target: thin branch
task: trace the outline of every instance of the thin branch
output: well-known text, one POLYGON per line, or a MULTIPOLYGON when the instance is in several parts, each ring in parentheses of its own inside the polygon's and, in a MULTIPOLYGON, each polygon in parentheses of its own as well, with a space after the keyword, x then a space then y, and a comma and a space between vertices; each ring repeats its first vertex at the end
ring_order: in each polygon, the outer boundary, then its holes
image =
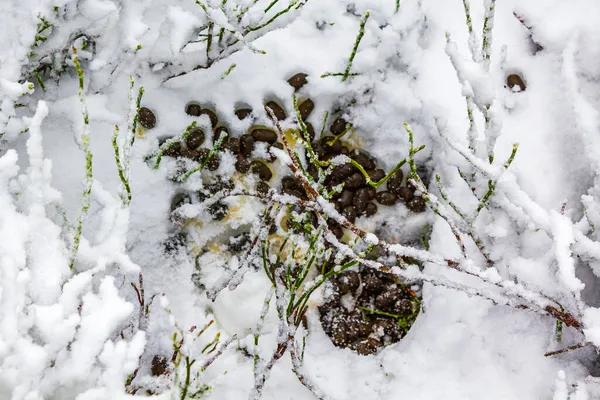
POLYGON ((572 345, 562 349, 550 352, 545 353, 544 356, 547 357, 553 356, 561 354, 584 347, 584 346, 589 343, 583 342, 580 343, 575 345, 572 345))

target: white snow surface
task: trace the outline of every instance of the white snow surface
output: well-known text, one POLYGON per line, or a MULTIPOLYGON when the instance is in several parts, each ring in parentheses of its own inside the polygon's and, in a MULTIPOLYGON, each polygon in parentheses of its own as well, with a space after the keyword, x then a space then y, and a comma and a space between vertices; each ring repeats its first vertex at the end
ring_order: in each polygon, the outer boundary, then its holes
MULTIPOLYGON (((171 198, 178 187, 142 159, 157 147, 157 137, 180 134, 194 120, 182 111, 190 100, 212 106, 235 137, 246 131, 250 123, 237 120, 232 111, 242 105, 251 106, 259 124, 270 124, 262 104, 276 98, 291 113, 293 89, 285 81, 297 71, 310 74, 301 96, 316 100, 310 120, 319 131, 323 113, 356 99, 349 115, 363 145, 389 169, 408 154, 408 139, 402 124, 410 123, 417 144, 427 145, 416 157, 439 173, 450 197, 464 210, 478 207, 455 167, 468 168, 469 163, 440 136, 435 120, 443 122, 445 136, 466 149, 469 124, 464 95, 466 86, 478 101, 493 102, 502 124, 496 146, 497 200, 481 213, 475 225, 487 236, 486 249, 496 268, 481 272, 492 281, 511 279, 560 300, 584 324, 582 332, 564 325, 561 343, 555 338, 556 321, 550 317, 432 284, 423 286, 423 310, 405 338, 370 357, 335 347, 321 329, 316 309, 318 294, 311 304, 304 371, 328 399, 350 400, 435 399, 600 399, 600 370, 595 349, 600 347, 600 295, 598 254, 600 145, 600 3, 590 0, 496 1, 491 64, 487 72, 471 59, 463 5, 459 0, 401 0, 398 14, 393 0, 308 0, 302 8, 279 19, 273 30, 211 66, 164 82, 164 70, 189 67, 205 56, 188 43, 207 18, 195 1, 139 0, 59 0, 5 0, 0 18, 0 131, 4 133, 0 155, 0 399, 112 399, 145 398, 144 393, 126 394, 124 381, 141 364, 139 375, 149 375, 150 360, 156 353, 171 357, 175 323, 184 330, 215 320, 204 343, 189 347, 202 349, 219 329, 222 341, 237 334, 237 341, 202 375, 212 386, 208 399, 247 399, 254 382, 252 360, 237 348, 250 348, 270 282, 262 271, 249 271, 235 290, 224 289, 213 304, 193 282, 193 275, 200 274, 208 290, 230 269, 235 271, 246 260, 164 255, 162 243, 172 231, 168 216, 171 198), (41 14, 59 26, 54 7, 64 12, 65 28, 56 28, 44 46, 65 44, 71 32, 84 31, 94 39, 95 51, 84 64, 94 170, 94 199, 84 226, 76 271, 69 271, 71 231, 63 230, 57 203, 74 224, 81 210, 85 157, 75 140, 83 130, 74 68, 68 69, 57 82, 47 79, 45 92, 29 74, 35 90, 22 80, 41 14), (118 194, 122 192, 111 141, 115 123, 126 134, 130 74, 145 91, 141 104, 157 112, 157 126, 134 141, 131 163, 131 205, 123 208, 118 194), (342 83, 339 77, 319 78, 323 73, 343 71, 358 32, 360 15, 371 12, 352 70, 361 74, 342 83), (145 329, 138 331, 138 301, 130 283, 138 283, 137 270, 142 271, 147 302, 156 295, 145 329), (528 88, 519 94, 504 87, 506 75, 513 72, 523 75, 528 88), (461 85, 447 53, 446 33, 452 38, 451 48, 469 85, 461 85), (502 167, 516 141, 520 148, 508 172, 502 167), (584 347, 547 358, 545 353, 584 342, 584 347), (512 13, 522 16, 531 33, 512 13), (532 40, 544 47, 537 54, 532 40)), ((302 400, 316 398, 296 379, 287 354, 274 368, 261 398, 302 400)), ((445 221, 431 214, 430 251, 442 258, 460 258, 461 251, 445 221)), ((400 240, 411 228, 404 205, 384 210, 380 217, 389 227, 388 237, 400 240)), ((260 353, 263 358, 271 355, 277 339, 277 314, 272 303, 262 331, 260 353)), ((424 272, 477 288, 480 281, 432 263, 424 266, 424 272)), ((228 227, 234 229, 254 221, 257 204, 246 201, 228 227)), ((215 222, 191 236, 199 249, 225 229, 215 222)), ((474 30, 481 33, 486 1, 470 1, 474 30)), ((365 221, 362 227, 378 234, 380 223, 365 221)), ((479 270, 486 263, 480 255, 467 267, 479 270)), ((259 1, 265 6, 243 18, 257 19, 270 1, 259 1)), ((483 133, 485 122, 478 113, 475 123, 483 133)), ((286 170, 283 162, 276 162, 279 173, 286 170)), ((377 243, 377 236, 369 234, 367 241, 377 243)), ((468 252, 478 250, 469 240, 468 252)), ((252 0, 237 2, 250 7, 252 0)))

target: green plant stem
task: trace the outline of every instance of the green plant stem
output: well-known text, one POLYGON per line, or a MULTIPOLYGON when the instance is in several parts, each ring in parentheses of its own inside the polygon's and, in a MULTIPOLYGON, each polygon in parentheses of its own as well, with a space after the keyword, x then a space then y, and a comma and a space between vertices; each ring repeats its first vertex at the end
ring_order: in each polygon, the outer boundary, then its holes
POLYGON ((473 113, 474 106, 474 102, 471 96, 465 96, 465 99, 467 107, 467 114, 469 122, 469 132, 468 136, 469 142, 469 148, 474 155, 476 151, 477 130, 473 113))
POLYGON ((193 364, 194 364, 196 360, 191 360, 190 362, 190 357, 186 355, 185 359, 186 365, 186 374, 184 386, 182 392, 180 399, 183 400, 187 399, 187 395, 189 390, 189 386, 191 381, 191 368, 193 364))
POLYGON ((130 109, 130 114, 128 118, 128 135, 123 146, 123 153, 121 162, 123 166, 124 175, 127 181, 129 182, 131 154, 131 150, 135 141, 138 121, 138 116, 141 106, 141 102, 144 92, 144 88, 143 86, 139 88, 137 97, 135 101, 135 105, 132 104, 132 100, 135 84, 135 82, 132 76, 130 76, 130 88, 128 96, 128 100, 130 109))
POLYGON ((352 52, 348 61, 346 69, 342 78, 342 82, 345 82, 349 76, 352 65, 358 49, 360 43, 364 35, 365 26, 368 19, 371 14, 367 11, 361 20, 360 25, 359 32, 354 45, 352 52))
POLYGON ((207 65, 211 66, 211 61, 210 54, 212 45, 213 35, 213 31, 214 23, 211 21, 209 21, 208 26, 208 32, 206 49, 207 65))
POLYGON ((224 39, 225 28, 223 28, 221 27, 219 31, 218 38, 218 44, 220 48, 222 45, 223 37, 224 39))
POLYGON ((495 190, 495 182, 491 180, 488 180, 488 190, 484 195, 481 200, 476 210, 478 214, 487 204, 489 200, 493 194, 495 190))
MULTIPOLYGON (((138 122, 139 117, 138 117, 141 106, 141 101, 145 90, 143 86, 139 89, 136 101, 136 105, 135 114, 131 121, 131 126, 129 142, 129 147, 131 147, 135 141, 138 122)), ((132 76, 130 76, 130 93, 132 93, 134 88, 135 82, 132 76)))
POLYGON ((351 129, 353 125, 348 123, 345 128, 343 132, 338 135, 337 134, 334 138, 327 142, 327 143, 329 146, 333 146, 337 140, 341 138, 347 134, 351 129))
MULTIPOLYGON (((217 345, 219 345, 218 344, 220 337, 220 332, 218 332, 215 336, 215 338, 202 349, 202 353, 205 353, 208 349, 217 345)), ((212 350, 208 352, 212 352, 212 350)))
POLYGON ((454 211, 462 218, 466 220, 466 216, 455 203, 450 200, 449 199, 447 195, 441 182, 441 178, 439 174, 435 174, 435 179, 438 189, 443 200, 447 202, 454 211))
MULTIPOLYGON (((497 181, 488 180, 488 190, 481 199, 475 213, 479 213, 484 207, 486 207, 489 200, 495 191, 497 181)), ((518 150, 519 145, 514 142, 511 154, 507 160, 504 164, 504 169, 508 169, 514 160, 515 157, 518 150)))
POLYGON ((489 62, 491 57, 491 53, 492 31, 494 21, 495 7, 496 0, 489 0, 489 7, 485 11, 484 22, 483 26, 482 53, 483 59, 486 66, 486 70, 489 69, 489 62))
POLYGON ((329 115, 329 113, 327 110, 324 114, 324 119, 323 117, 322 125, 319 137, 320 140, 323 137, 326 127, 327 120, 329 115))
POLYGON ((389 317, 393 318, 397 320, 399 317, 399 315, 394 314, 365 307, 359 306, 358 307, 359 309, 372 314, 380 315, 389 317))
POLYGON ((274 0, 265 8, 264 12, 265 14, 280 0, 274 0))
POLYGON ((340 73, 333 73, 327 72, 321 75, 320 74, 320 78, 332 77, 345 76, 347 77, 352 76, 357 76, 361 74, 359 73, 348 73, 346 76, 346 73, 338 72, 340 73))
POLYGON ((43 92, 46 92, 45 84, 44 84, 42 79, 37 70, 34 71, 34 76, 35 76, 38 83, 42 89, 43 92))
POLYGON ((275 284, 274 277, 269 269, 268 264, 267 266, 268 252, 267 245, 266 241, 262 241, 261 247, 261 251, 263 263, 263 267, 267 276, 271 282, 274 287, 275 284))
POLYGON ((320 161, 315 154, 310 141, 310 135, 308 132, 306 125, 303 120, 297 103, 297 99, 295 95, 293 95, 293 106, 298 122, 299 127, 302 134, 301 138, 305 145, 310 157, 315 165, 320 171, 322 167, 328 165, 320 161))
POLYGON ((183 176, 180 181, 183 182, 189 178, 192 175, 197 172, 201 171, 212 158, 215 154, 221 145, 223 141, 227 136, 226 132, 221 132, 219 139, 217 141, 205 159, 201 164, 201 165, 187 172, 183 176))
MULTIPOLYGON (((371 180, 368 174, 360 164, 354 160, 350 159, 351 164, 360 171, 365 178, 367 182, 366 183, 375 188, 379 188, 382 185, 392 176, 397 173, 397 171, 407 162, 407 158, 402 160, 385 176, 380 180, 376 182, 371 180)), ((416 149, 415 154, 425 148, 425 145, 423 145, 416 149)))
POLYGON ((358 261, 354 260, 342 265, 339 271, 335 271, 335 267, 329 272, 324 275, 317 277, 311 288, 304 292, 293 307, 294 310, 296 310, 296 325, 300 322, 300 318, 301 319, 309 299, 313 292, 317 289, 331 277, 335 275, 339 274, 351 267, 358 264, 358 261))
POLYGON ((519 145, 518 143, 514 143, 513 145, 511 154, 506 162, 505 161, 504 168, 507 169, 508 169, 512 163, 515 157, 519 147, 519 145))
POLYGON ((115 130, 112 136, 112 145, 114 150, 115 158, 115 162, 117 166, 118 172, 119 177, 122 183, 126 193, 126 197, 122 199, 124 203, 127 207, 130 203, 132 198, 130 186, 127 178, 126 178, 122 163, 121 164, 120 156, 119 147, 117 143, 117 139, 119 134, 119 129, 117 125, 115 125, 115 130))
POLYGON ((274 293, 274 289, 272 285, 265 297, 258 324, 254 333, 254 349, 253 366, 255 370, 257 368, 259 359, 258 348, 259 339, 262 327, 268 311, 272 297, 274 293))
POLYGON ((156 161, 153 169, 157 169, 159 166, 163 156, 169 150, 177 143, 182 141, 189 136, 191 130, 195 128, 198 122, 194 121, 189 125, 188 125, 184 133, 178 138, 174 138, 164 143, 160 146, 156 161))
POLYGON ((236 66, 236 64, 234 63, 229 66, 229 67, 222 76, 221 79, 222 80, 223 80, 228 76, 229 76, 236 66))
POLYGON ((290 3, 286 8, 282 10, 277 13, 265 23, 252 27, 247 28, 243 33, 243 36, 245 36, 249 33, 256 31, 265 27, 273 22, 277 19, 282 15, 288 12, 295 6, 298 4, 299 0, 295 0, 290 3))
POLYGON ((78 95, 80 102, 84 125, 83 132, 81 136, 81 142, 85 158, 85 167, 86 173, 84 181, 84 188, 82 194, 82 206, 78 217, 76 230, 72 248, 72 252, 69 264, 69 267, 72 271, 79 248, 82 235, 83 223, 91 204, 91 194, 93 183, 93 173, 92 154, 90 146, 89 116, 84 94, 84 74, 76 54, 76 50, 73 46, 73 61, 77 70, 79 87, 78 90, 78 95))

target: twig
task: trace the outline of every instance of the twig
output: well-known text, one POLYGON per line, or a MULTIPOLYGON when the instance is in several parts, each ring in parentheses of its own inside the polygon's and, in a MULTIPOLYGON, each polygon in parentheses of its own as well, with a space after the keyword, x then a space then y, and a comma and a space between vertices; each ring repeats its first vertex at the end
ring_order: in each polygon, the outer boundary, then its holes
POLYGON ((298 356, 297 351, 294 345, 289 346, 290 355, 292 360, 292 370, 298 379, 301 384, 305 387, 314 395, 316 399, 320 400, 324 400, 327 398, 317 386, 311 381, 307 375, 303 373, 303 364, 301 358, 298 356))
POLYGON ((220 345, 217 351, 209 358, 204 362, 200 368, 201 371, 205 371, 215 360, 219 358, 232 342, 237 339, 237 335, 233 334, 235 335, 232 336, 220 345))
POLYGON ((575 345, 572 345, 562 349, 550 352, 545 353, 544 356, 547 357, 553 356, 561 354, 584 347, 584 346, 589 343, 583 342, 580 343, 575 345))

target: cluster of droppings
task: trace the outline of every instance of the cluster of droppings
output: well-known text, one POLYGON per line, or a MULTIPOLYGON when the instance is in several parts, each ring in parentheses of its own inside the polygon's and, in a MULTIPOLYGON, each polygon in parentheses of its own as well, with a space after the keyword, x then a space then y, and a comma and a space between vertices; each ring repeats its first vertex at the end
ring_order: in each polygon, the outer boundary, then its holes
POLYGON ((412 289, 395 280, 393 276, 385 273, 365 269, 360 272, 350 270, 343 273, 331 280, 328 288, 325 303, 319 307, 321 322, 325 332, 336 346, 354 350, 363 355, 373 354, 383 347, 397 342, 404 337, 414 322, 420 310, 420 298, 412 289))
MULTIPOLYGON (((254 125, 238 138, 231 135, 227 126, 220 123, 217 113, 197 102, 190 102, 185 107, 185 114, 194 117, 207 116, 211 124, 210 131, 200 127, 193 127, 183 140, 171 144, 162 155, 177 160, 169 177, 176 182, 189 168, 189 161, 205 165, 205 169, 213 173, 210 183, 203 185, 203 189, 196 193, 176 192, 171 203, 171 219, 178 227, 183 225, 176 211, 184 205, 204 201, 216 194, 235 187, 236 179, 219 176, 216 172, 225 153, 232 155, 235 161, 235 170, 241 175, 254 174, 257 193, 267 193, 273 186, 283 193, 304 199, 308 197, 299 179, 292 175, 280 177, 274 174, 272 148, 283 149, 278 133, 269 127, 254 125), (227 135, 213 156, 207 160, 213 147, 223 132, 227 135), (261 145, 266 151, 257 152, 263 156, 257 158, 255 149, 261 145)), ((398 341, 406 334, 420 310, 420 300, 416 293, 388 274, 365 270, 360 272, 349 270, 329 281, 325 303, 319 307, 323 328, 336 346, 352 349, 363 355, 372 354, 382 347, 398 341)), ((368 183, 361 171, 350 162, 335 167, 323 183, 330 191, 342 184, 344 188, 330 199, 334 207, 353 224, 358 217, 371 218, 383 207, 395 206, 400 202, 416 214, 425 211, 427 205, 414 187, 404 179, 404 174, 400 169, 377 189, 368 183)), ((307 121, 316 107, 313 99, 306 98, 298 103, 298 111, 306 126, 313 150, 319 161, 324 162, 343 154, 361 166, 374 183, 387 176, 377 159, 366 151, 351 144, 342 137, 352 126, 340 115, 324 130, 322 137, 317 138, 312 124, 307 121)), ((246 251, 252 240, 250 233, 238 231, 225 240, 223 248, 232 255, 246 251)), ((265 113, 271 112, 280 122, 289 118, 287 112, 276 99, 264 103, 265 113)), ((213 220, 220 221, 226 218, 230 210, 225 203, 218 201, 209 206, 207 210, 213 220)), ((153 111, 143 106, 138 113, 138 122, 147 129, 155 128, 157 119, 153 111)), ((172 253, 185 246, 185 234, 179 231, 164 243, 165 252, 172 253)), ((306 73, 299 73, 289 78, 288 82, 297 92, 308 82, 306 73)), ((233 112, 239 120, 254 119, 255 111, 250 108, 239 108, 233 112)), ((344 235, 344 228, 330 217, 327 222, 330 230, 341 240, 344 235)), ((317 168, 310 160, 306 172, 318 181, 317 168)), ((310 211, 306 222, 317 227, 317 217, 310 211)), ((280 227, 284 230, 296 229, 290 218, 280 227)), ((417 171, 427 186, 427 171, 420 167, 417 171)), ((162 137, 158 139, 161 145, 174 137, 162 137)), ((269 234, 275 234, 277 227, 273 226, 269 234)), ((296 207, 298 212, 304 211, 296 207)))

